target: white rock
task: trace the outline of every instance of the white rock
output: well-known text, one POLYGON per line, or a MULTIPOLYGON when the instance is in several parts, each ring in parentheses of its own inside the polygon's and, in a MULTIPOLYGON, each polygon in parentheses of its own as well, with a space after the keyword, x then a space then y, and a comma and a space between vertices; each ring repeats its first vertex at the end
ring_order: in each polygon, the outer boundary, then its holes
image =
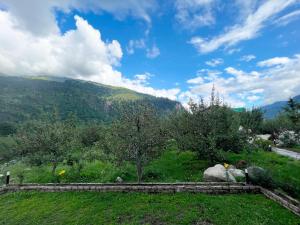
POLYGON ((234 177, 230 172, 226 171, 225 167, 224 166, 220 164, 216 164, 214 167, 210 167, 205 170, 204 173, 203 177, 205 181, 209 181, 216 182, 220 181, 227 182, 236 182, 235 178, 234 177))

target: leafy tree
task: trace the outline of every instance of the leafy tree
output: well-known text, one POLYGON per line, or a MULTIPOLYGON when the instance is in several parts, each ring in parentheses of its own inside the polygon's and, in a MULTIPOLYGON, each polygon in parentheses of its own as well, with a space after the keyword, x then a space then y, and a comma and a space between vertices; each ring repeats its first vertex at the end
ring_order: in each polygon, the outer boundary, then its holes
POLYGON ((24 125, 17 135, 18 139, 18 146, 19 152, 22 157, 27 157, 30 163, 35 165, 39 165, 43 163, 52 163, 52 173, 54 176, 58 163, 62 162, 63 160, 71 150, 77 147, 79 145, 76 145, 77 140, 75 132, 74 124, 70 123, 70 121, 61 122, 55 119, 52 121, 36 121, 30 122, 24 125))
POLYGON ((158 154, 162 147, 165 139, 165 133, 162 128, 159 119, 152 106, 144 102, 132 102, 122 113, 122 118, 117 122, 113 126, 112 132, 114 137, 115 143, 112 143, 114 147, 114 151, 117 157, 121 161, 130 161, 135 163, 137 172, 138 182, 142 182, 143 170, 146 163, 158 154))
POLYGON ((243 149, 246 144, 247 137, 244 133, 239 131, 240 122, 237 113, 233 112, 230 108, 220 102, 220 100, 212 94, 210 105, 205 105, 203 99, 199 103, 189 102, 189 110, 178 112, 172 115, 170 121, 170 125, 173 136, 172 137, 177 140, 180 146, 183 150, 192 150, 198 153, 199 158, 209 159, 213 163, 222 159, 221 150, 229 150, 238 151, 243 149))
POLYGON ((295 130, 298 131, 300 130, 300 103, 298 103, 292 98, 291 97, 288 101, 287 105, 284 109, 287 114, 287 115, 289 119, 292 123, 294 127, 295 130))
POLYGON ((15 138, 12 136, 8 136, 4 137, 0 137, 0 161, 4 162, 8 162, 10 160, 14 159, 16 156, 16 152, 17 144, 15 138))
POLYGON ((250 111, 247 111, 239 113, 240 114, 241 124, 247 131, 250 130, 252 134, 256 134, 260 132, 262 126, 263 120, 263 112, 258 108, 254 108, 250 111))

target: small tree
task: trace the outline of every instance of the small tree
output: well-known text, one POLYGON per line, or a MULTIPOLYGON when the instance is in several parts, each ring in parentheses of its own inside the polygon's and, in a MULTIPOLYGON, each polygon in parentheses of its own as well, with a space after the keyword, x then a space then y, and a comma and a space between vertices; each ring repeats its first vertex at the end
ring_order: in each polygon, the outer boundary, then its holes
POLYGON ((158 154, 164 142, 165 135, 161 127, 160 121, 155 111, 152 106, 144 102, 139 101, 137 102, 132 102, 122 113, 122 117, 119 121, 114 124, 112 129, 113 135, 116 139, 116 143, 112 143, 114 148, 114 151, 117 157, 121 161, 130 161, 135 163, 137 172, 138 182, 142 182, 143 170, 144 167, 147 162, 158 154))
POLYGON ((52 163, 52 175, 54 175, 57 167, 58 163, 63 161, 67 154, 71 150, 69 146, 74 146, 74 142, 76 139, 74 136, 74 124, 70 123, 70 121, 62 122, 55 120, 42 122, 38 121, 29 122, 18 132, 17 136, 19 153, 20 153, 21 157, 25 157, 29 159, 29 163, 35 165, 40 165, 43 163, 52 163))
POLYGON ((300 103, 298 103, 292 98, 291 97, 288 101, 287 105, 284 109, 287 114, 288 117, 290 121, 291 121, 296 132, 299 132, 300 128, 300 103))

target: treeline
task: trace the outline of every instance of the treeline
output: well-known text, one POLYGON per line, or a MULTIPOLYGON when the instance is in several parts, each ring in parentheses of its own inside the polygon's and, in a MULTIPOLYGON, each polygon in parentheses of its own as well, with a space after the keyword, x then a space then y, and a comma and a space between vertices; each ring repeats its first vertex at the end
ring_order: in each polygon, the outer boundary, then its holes
MULTIPOLYGON (((257 147, 250 140, 263 131, 277 132, 277 126, 270 128, 270 124, 275 121, 264 121, 262 112, 258 109, 242 112, 236 112, 226 105, 222 103, 213 95, 209 104, 205 104, 202 99, 199 103, 189 102, 189 110, 179 108, 166 117, 162 117, 149 102, 143 100, 127 102, 127 107, 120 107, 120 117, 109 124, 81 121, 75 116, 71 114, 65 119, 61 120, 58 110, 41 120, 28 121, 16 127, 8 123, 2 123, 0 130, 2 136, 0 140, 0 162, 7 162, 11 160, 17 160, 33 166, 52 165, 52 175, 55 176, 58 164, 65 163, 74 167, 79 173, 87 161, 99 160, 112 162, 117 165, 128 163, 135 165, 138 181, 142 181, 144 168, 152 159, 159 157, 169 144, 181 151, 187 150, 196 152, 199 159, 208 160, 211 164, 224 161, 223 153, 229 151, 238 152, 257 147)), ((292 129, 299 133, 299 105, 289 101, 285 114, 275 120, 281 120, 285 118, 280 125, 280 129, 292 129)))

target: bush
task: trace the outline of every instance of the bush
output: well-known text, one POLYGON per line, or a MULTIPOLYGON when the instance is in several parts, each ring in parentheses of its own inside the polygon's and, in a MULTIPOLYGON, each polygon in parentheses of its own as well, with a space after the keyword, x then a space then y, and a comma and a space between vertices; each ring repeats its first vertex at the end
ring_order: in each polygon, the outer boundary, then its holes
POLYGON ((292 131, 286 131, 282 132, 279 136, 279 141, 280 141, 282 146, 287 147, 293 147, 297 145, 298 143, 299 145, 299 139, 300 139, 298 134, 292 131))
POLYGON ((269 151, 269 149, 270 151, 269 146, 272 146, 272 141, 268 140, 258 139, 254 141, 254 146, 265 151, 269 151))
POLYGON ((276 185, 270 174, 270 172, 260 167, 253 166, 248 168, 247 168, 249 176, 250 181, 252 184, 262 186, 262 187, 274 189, 276 185))

